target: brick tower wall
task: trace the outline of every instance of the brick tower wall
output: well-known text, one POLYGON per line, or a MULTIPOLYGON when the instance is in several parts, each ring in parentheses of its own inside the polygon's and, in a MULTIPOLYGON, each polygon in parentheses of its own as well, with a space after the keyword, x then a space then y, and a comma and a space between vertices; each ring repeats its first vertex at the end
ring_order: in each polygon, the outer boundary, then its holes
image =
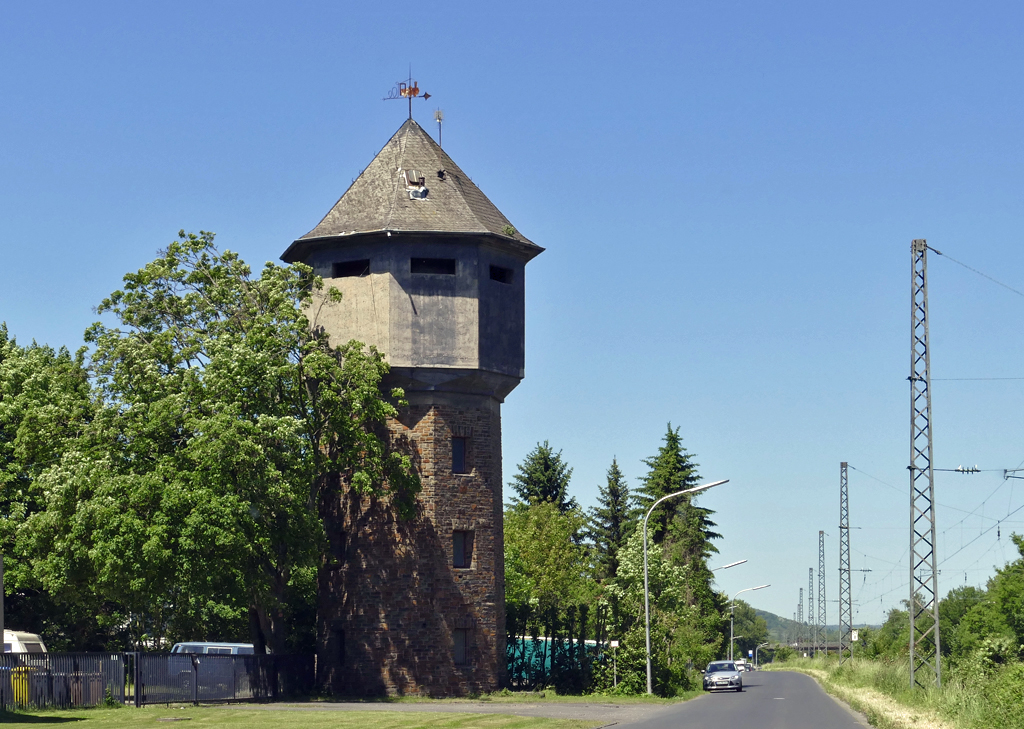
POLYGON ((500 410, 497 402, 486 396, 427 396, 429 403, 417 405, 410 392, 411 405, 389 424, 391 443, 411 456, 422 483, 416 518, 400 521, 384 501, 344 493, 326 519, 332 556, 321 572, 318 623, 318 683, 337 695, 406 695, 457 696, 496 690, 506 681, 500 410), (468 567, 453 567, 454 532, 467 536, 472 545, 468 567), (452 473, 453 438, 464 438, 466 473, 452 473))

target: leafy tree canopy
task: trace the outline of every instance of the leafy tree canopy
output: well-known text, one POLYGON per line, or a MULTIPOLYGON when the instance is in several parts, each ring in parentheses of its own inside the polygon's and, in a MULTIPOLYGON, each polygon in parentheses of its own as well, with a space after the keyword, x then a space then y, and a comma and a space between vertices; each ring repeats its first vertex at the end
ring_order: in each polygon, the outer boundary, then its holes
POLYGON ((573 538, 585 525, 585 518, 577 508, 563 512, 554 502, 545 501, 533 505, 515 504, 505 512, 505 544, 506 580, 512 591, 510 598, 518 601, 531 600, 543 608, 558 603, 566 604, 583 602, 593 596, 595 586, 590 578, 590 565, 588 551, 573 538))
POLYGON ((103 595, 109 625, 130 626, 131 642, 242 636, 252 622, 260 626, 254 637, 281 652, 288 648, 297 615, 307 615, 305 644, 311 642, 312 622, 308 617, 325 540, 319 513, 343 482, 359 492, 388 496, 401 513, 410 514, 418 484, 407 457, 389 451, 380 433, 404 393, 382 397, 378 386, 388 367, 379 353, 353 341, 336 346, 316 322, 317 315, 340 298, 305 266, 267 264, 257 277, 236 254, 214 248, 212 234, 182 234, 156 260, 124 279, 124 285, 97 308, 118 323, 95 323, 86 333, 94 349, 91 366, 102 402, 88 430, 38 480, 47 508, 26 520, 18 540, 34 558, 34 573, 50 593, 72 595, 84 603, 103 595))

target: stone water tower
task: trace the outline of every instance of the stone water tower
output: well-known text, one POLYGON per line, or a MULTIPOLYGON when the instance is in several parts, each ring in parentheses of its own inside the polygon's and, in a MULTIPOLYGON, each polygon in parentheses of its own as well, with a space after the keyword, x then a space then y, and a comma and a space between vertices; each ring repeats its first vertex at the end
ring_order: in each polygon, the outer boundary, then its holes
POLYGON ((378 500, 343 496, 326 522, 333 556, 321 573, 318 618, 318 680, 323 686, 344 694, 459 695, 493 690, 502 686, 506 674, 500 404, 524 376, 524 264, 544 250, 522 236, 427 133, 411 118, 400 128, 313 231, 293 242, 281 259, 306 263, 344 295, 341 304, 320 320, 336 344, 355 339, 380 348, 392 368, 386 385, 404 387, 409 404, 389 427, 392 443, 410 454, 422 481, 417 518, 403 522, 378 500))

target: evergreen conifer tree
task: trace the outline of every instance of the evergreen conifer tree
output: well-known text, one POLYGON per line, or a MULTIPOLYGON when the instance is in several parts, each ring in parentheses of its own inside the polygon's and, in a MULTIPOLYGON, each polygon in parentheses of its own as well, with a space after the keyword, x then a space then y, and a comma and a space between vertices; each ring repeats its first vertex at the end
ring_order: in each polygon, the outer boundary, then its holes
POLYGON ((532 505, 547 502, 555 503, 562 512, 578 508, 577 500, 568 497, 567 490, 572 471, 562 459, 562 451, 555 453, 547 441, 536 446, 517 467, 518 471, 513 477, 512 486, 521 502, 532 505))
MULTIPOLYGON (((683 599, 686 604, 698 606, 700 613, 710 620, 721 615, 724 608, 723 598, 714 592, 711 586, 713 576, 706 563, 707 558, 718 551, 711 541, 722 537, 714 531, 715 524, 710 518, 714 511, 693 505, 691 494, 666 501, 655 510, 649 521, 649 527, 653 533, 655 542, 660 545, 667 560, 672 564, 687 568, 683 599)), ((699 482, 698 465, 683 447, 678 428, 673 429, 670 422, 657 455, 644 461, 651 471, 644 478, 638 496, 642 515, 656 501, 665 495, 697 486, 699 482)))
MULTIPOLYGON (((644 513, 659 499, 669 494, 697 486, 699 477, 697 470, 699 464, 693 462, 693 456, 683 448, 679 428, 673 429, 669 422, 663 444, 659 449, 657 455, 642 461, 651 469, 642 480, 643 484, 638 493, 638 500, 644 513)), ((677 516, 685 511, 690 503, 691 495, 669 500, 660 505, 650 517, 649 523, 654 532, 655 541, 661 543, 666 537, 677 516)))
POLYGON ((613 580, 616 576, 619 562, 618 552, 635 527, 636 520, 634 498, 615 458, 607 471, 607 485, 599 488, 598 506, 590 508, 590 537, 594 545, 599 577, 605 580, 613 580))

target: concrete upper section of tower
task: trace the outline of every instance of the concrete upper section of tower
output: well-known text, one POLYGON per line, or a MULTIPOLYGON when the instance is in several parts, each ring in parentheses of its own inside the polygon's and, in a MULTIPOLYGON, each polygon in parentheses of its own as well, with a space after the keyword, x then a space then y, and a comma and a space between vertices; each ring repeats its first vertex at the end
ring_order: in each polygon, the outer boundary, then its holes
POLYGON ((282 257, 287 262, 304 262, 343 296, 340 303, 327 307, 312 306, 316 325, 323 326, 335 344, 355 340, 378 347, 392 366, 388 381, 405 389, 411 403, 454 403, 465 396, 499 404, 524 376, 525 351, 525 265, 544 249, 523 237, 419 125, 410 120, 405 123, 313 231, 293 242, 282 257))

